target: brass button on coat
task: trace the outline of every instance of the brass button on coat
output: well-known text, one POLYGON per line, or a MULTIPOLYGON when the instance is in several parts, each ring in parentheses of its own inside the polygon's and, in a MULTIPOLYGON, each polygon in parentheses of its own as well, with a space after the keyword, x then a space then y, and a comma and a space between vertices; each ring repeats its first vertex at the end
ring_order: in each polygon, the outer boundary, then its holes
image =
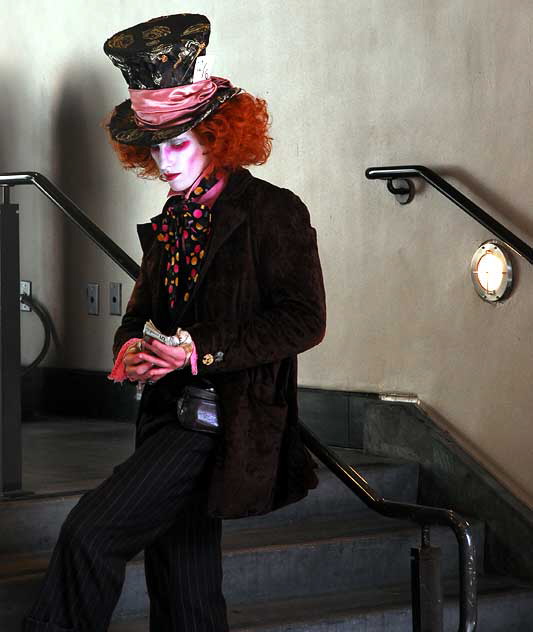
POLYGON ((214 359, 212 354, 205 354, 202 360, 203 364, 207 365, 211 365, 213 363, 214 359))

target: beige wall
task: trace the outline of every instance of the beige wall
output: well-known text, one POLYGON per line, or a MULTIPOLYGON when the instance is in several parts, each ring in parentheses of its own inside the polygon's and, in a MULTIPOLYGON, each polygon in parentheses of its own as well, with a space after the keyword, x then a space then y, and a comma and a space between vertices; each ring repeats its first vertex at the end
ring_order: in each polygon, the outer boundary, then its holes
MULTIPOLYGON (((533 242, 533 188, 529 179, 533 164, 532 48, 533 4, 526 0, 259 0, 136 1, 22 0, 4 5, 1 50, 0 169, 41 171, 54 179, 91 217, 137 260, 141 259, 134 226, 160 211, 166 189, 160 183, 142 181, 120 170, 98 124, 106 112, 127 96, 125 81, 101 51, 105 38, 116 31, 148 18, 180 10, 205 12, 214 24, 210 52, 218 56, 215 72, 269 101, 273 117, 274 152, 268 165, 253 170, 257 175, 294 190, 308 204, 318 235, 328 297, 328 333, 322 345, 300 356, 300 385, 337 389, 416 393, 442 423, 512 491, 533 507, 533 391, 531 381, 533 267, 515 257, 518 281, 511 299, 496 307, 484 303, 475 295, 469 279, 469 261, 475 249, 490 234, 432 190, 423 186, 411 206, 399 207, 382 183, 366 181, 363 170, 369 166, 421 163, 436 169, 526 240, 533 242)), ((48 365, 109 369, 111 337, 120 319, 106 315, 108 281, 123 281, 126 299, 133 284, 84 239, 79 237, 35 190, 16 191, 22 206, 22 277, 34 281, 34 292, 53 315, 60 343, 47 358, 48 365), (103 284, 102 316, 85 315, 84 287, 89 280, 103 284)), ((23 314, 23 350, 27 362, 39 351, 43 333, 34 315, 23 314)))

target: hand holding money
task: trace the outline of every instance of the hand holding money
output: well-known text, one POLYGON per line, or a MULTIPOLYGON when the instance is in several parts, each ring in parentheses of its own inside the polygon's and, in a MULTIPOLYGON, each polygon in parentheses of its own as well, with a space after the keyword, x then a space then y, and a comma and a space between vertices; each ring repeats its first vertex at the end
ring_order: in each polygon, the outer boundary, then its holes
POLYGON ((137 354, 138 360, 151 362, 152 368, 143 375, 143 381, 156 381, 171 371, 182 369, 188 364, 194 348, 194 344, 189 333, 179 328, 175 334, 170 336, 166 336, 159 331, 152 321, 147 321, 143 331, 143 349, 137 354))
POLYGON ((169 346, 179 346, 192 345, 192 340, 190 334, 178 327, 176 334, 171 336, 167 336, 161 333, 151 320, 150 320, 145 323, 143 335, 145 341, 150 342, 150 338, 157 340, 169 346))

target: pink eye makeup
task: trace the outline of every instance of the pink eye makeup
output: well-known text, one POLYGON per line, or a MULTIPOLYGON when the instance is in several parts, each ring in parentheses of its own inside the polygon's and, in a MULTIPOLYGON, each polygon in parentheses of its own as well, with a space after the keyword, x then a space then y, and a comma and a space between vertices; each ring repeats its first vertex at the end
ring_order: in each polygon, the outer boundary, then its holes
POLYGON ((171 147, 174 149, 182 150, 189 146, 190 145, 190 141, 186 140, 178 143, 172 143, 171 147))

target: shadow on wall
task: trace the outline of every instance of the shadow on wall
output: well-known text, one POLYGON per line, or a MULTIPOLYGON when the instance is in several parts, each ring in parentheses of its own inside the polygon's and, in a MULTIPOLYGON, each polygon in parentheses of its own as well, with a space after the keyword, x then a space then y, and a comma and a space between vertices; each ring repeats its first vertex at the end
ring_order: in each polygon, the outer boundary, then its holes
POLYGON ((0 92, 0 172, 6 172, 13 171, 13 152, 16 151, 16 142, 18 122, 17 119, 17 111, 14 92, 15 86, 19 86, 21 78, 20 76, 15 77, 14 73, 5 67, 0 70, 0 75, 2 82, 2 89, 0 92))
MULTIPOLYGON (((104 215, 111 210, 110 179, 102 153, 105 131, 100 124, 106 113, 101 104, 110 103, 111 99, 106 97, 104 83, 96 73, 88 69, 81 74, 78 67, 67 66, 64 71, 65 81, 58 94, 52 140, 54 148, 53 180, 95 223, 105 230, 104 215)), ((66 218, 65 239, 66 295, 63 303, 66 341, 78 340, 80 357, 86 350, 89 340, 80 340, 79 317, 85 315, 85 288, 88 281, 96 281, 104 275, 105 256, 93 242, 66 218)), ((63 355, 63 366, 68 365, 63 355)))
MULTIPOLYGON (((19 206, 20 256, 20 278, 32 280, 32 297, 48 312, 48 305, 55 305, 56 289, 61 287, 61 249, 50 245, 54 238, 61 243, 61 224, 50 202, 33 186, 18 186, 11 189, 11 201, 19 206), (51 271, 54 279, 54 289, 50 288, 51 271), (54 258, 48 255, 53 248, 54 258)), ((22 81, 20 74, 14 74, 12 68, 4 67, 0 70, 3 85, 0 95, 0 172, 40 171, 49 176, 45 167, 48 144, 47 112, 36 111, 34 94, 29 84, 22 81)), ((42 350, 44 339, 43 326, 36 314, 22 313, 21 318, 21 357, 23 366, 29 365, 42 350)), ((53 362, 57 342, 55 323, 51 332, 53 343, 44 360, 53 362)))

